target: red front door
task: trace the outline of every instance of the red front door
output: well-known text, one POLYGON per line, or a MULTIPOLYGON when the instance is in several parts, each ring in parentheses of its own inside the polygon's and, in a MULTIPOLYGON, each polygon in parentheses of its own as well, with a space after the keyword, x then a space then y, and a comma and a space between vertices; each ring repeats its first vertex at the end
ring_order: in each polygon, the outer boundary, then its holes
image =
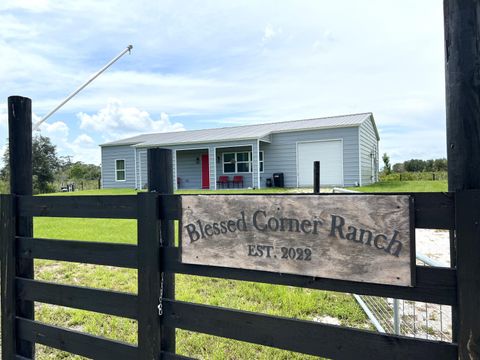
POLYGON ((202 164, 202 189, 209 189, 210 187, 210 183, 209 178, 210 180, 209 167, 209 161, 208 154, 204 154, 201 156, 202 164))

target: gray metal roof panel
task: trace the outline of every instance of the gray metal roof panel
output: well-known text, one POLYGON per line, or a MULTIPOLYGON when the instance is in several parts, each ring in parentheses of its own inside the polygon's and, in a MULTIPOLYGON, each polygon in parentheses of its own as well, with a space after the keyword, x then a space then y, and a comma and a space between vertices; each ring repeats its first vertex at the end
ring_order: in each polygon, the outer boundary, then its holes
POLYGON ((106 143, 100 146, 133 145, 140 147, 151 147, 165 145, 215 142, 251 139, 256 139, 267 136, 272 133, 327 128, 358 126, 371 116, 371 113, 356 114, 308 119, 270 123, 207 129, 186 131, 145 134, 106 143))

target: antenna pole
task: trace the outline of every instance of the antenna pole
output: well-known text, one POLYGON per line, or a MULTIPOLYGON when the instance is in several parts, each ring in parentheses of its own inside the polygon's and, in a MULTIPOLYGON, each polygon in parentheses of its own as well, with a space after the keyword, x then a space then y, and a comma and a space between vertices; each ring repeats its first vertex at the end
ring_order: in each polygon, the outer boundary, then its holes
POLYGON ((118 55, 92 76, 83 84, 76 90, 72 93, 56 107, 52 110, 38 122, 34 125, 33 129, 34 131, 38 129, 40 125, 52 115, 66 103, 82 90, 106 70, 126 53, 130 53, 133 47, 134 46, 130 45, 118 55))

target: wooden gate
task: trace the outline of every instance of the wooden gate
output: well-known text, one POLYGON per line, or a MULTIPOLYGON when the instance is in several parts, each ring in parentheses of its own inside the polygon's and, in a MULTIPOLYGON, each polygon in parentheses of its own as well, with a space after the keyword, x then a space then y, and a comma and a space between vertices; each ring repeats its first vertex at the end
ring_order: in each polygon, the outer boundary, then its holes
MULTIPOLYGON (((149 192, 128 196, 24 196, 2 195, 0 201, 2 232, 2 345, 4 358, 15 358, 19 344, 39 343, 92 358, 144 359, 157 358, 182 358, 174 355, 175 347, 172 329, 179 328, 314 355, 336 358, 415 358, 456 359, 458 343, 437 342, 383 334, 362 330, 183 302, 174 299, 172 285, 165 276, 161 295, 162 275, 178 273, 267 283, 389 297, 457 306, 457 278, 461 275, 458 269, 416 266, 416 286, 410 287, 372 284, 259 271, 183 264, 179 259, 179 247, 174 247, 172 234, 164 224, 181 216, 180 195, 168 195, 149 192), (39 216, 138 219, 138 246, 131 245, 33 238, 19 235, 15 228, 16 219, 39 216), (15 274, 15 263, 43 259, 105 265, 138 269, 138 295, 50 283, 15 274), (138 347, 44 324, 18 314, 17 302, 41 302, 92 311, 138 320, 138 347), (158 308, 161 296, 161 317, 158 308), (162 227, 167 237, 162 238, 162 227)), ((470 246, 468 224, 480 214, 474 205, 480 202, 480 191, 459 193, 415 193, 415 228, 456 229, 464 247, 470 246)), ((159 149, 150 152, 166 152, 159 149)))
POLYGON ((39 343, 76 354, 98 359, 187 359, 175 353, 175 329, 183 329, 314 355, 332 358, 473 359, 479 359, 480 349, 480 202, 480 92, 478 88, 479 27, 478 2, 471 0, 445 0, 447 64, 447 114, 450 193, 410 193, 414 200, 415 228, 444 229, 451 231, 452 268, 415 267, 415 285, 411 287, 364 283, 334 279, 223 267, 185 264, 179 260, 179 249, 174 242, 174 221, 181 218, 181 195, 173 195, 171 154, 169 150, 155 149, 148 150, 149 166, 149 192, 131 196, 94 196, 32 197, 31 142, 31 101, 18 96, 9 98, 9 115, 11 170, 11 195, 2 195, 0 199, 1 252, 2 354, 4 359, 34 359, 34 344, 39 343), (186 274, 379 296, 450 305, 453 313, 453 343, 417 339, 337 326, 184 302, 175 299, 174 274, 186 274), (33 238, 32 216, 138 219, 138 246, 33 238), (131 294, 50 283, 33 279, 34 269, 33 259, 68 261, 138 269, 138 294, 131 294), (138 346, 111 340, 38 322, 34 318, 34 301, 98 312, 138 320, 138 346))

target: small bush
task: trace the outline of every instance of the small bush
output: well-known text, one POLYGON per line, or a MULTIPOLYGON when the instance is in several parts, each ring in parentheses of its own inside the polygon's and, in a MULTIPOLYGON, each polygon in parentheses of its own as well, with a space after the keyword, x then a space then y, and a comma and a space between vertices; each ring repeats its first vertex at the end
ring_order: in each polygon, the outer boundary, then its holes
POLYGON ((382 174, 380 176, 380 181, 418 181, 441 180, 447 180, 448 176, 447 171, 442 171, 438 172, 412 172, 392 173, 388 175, 382 174))

